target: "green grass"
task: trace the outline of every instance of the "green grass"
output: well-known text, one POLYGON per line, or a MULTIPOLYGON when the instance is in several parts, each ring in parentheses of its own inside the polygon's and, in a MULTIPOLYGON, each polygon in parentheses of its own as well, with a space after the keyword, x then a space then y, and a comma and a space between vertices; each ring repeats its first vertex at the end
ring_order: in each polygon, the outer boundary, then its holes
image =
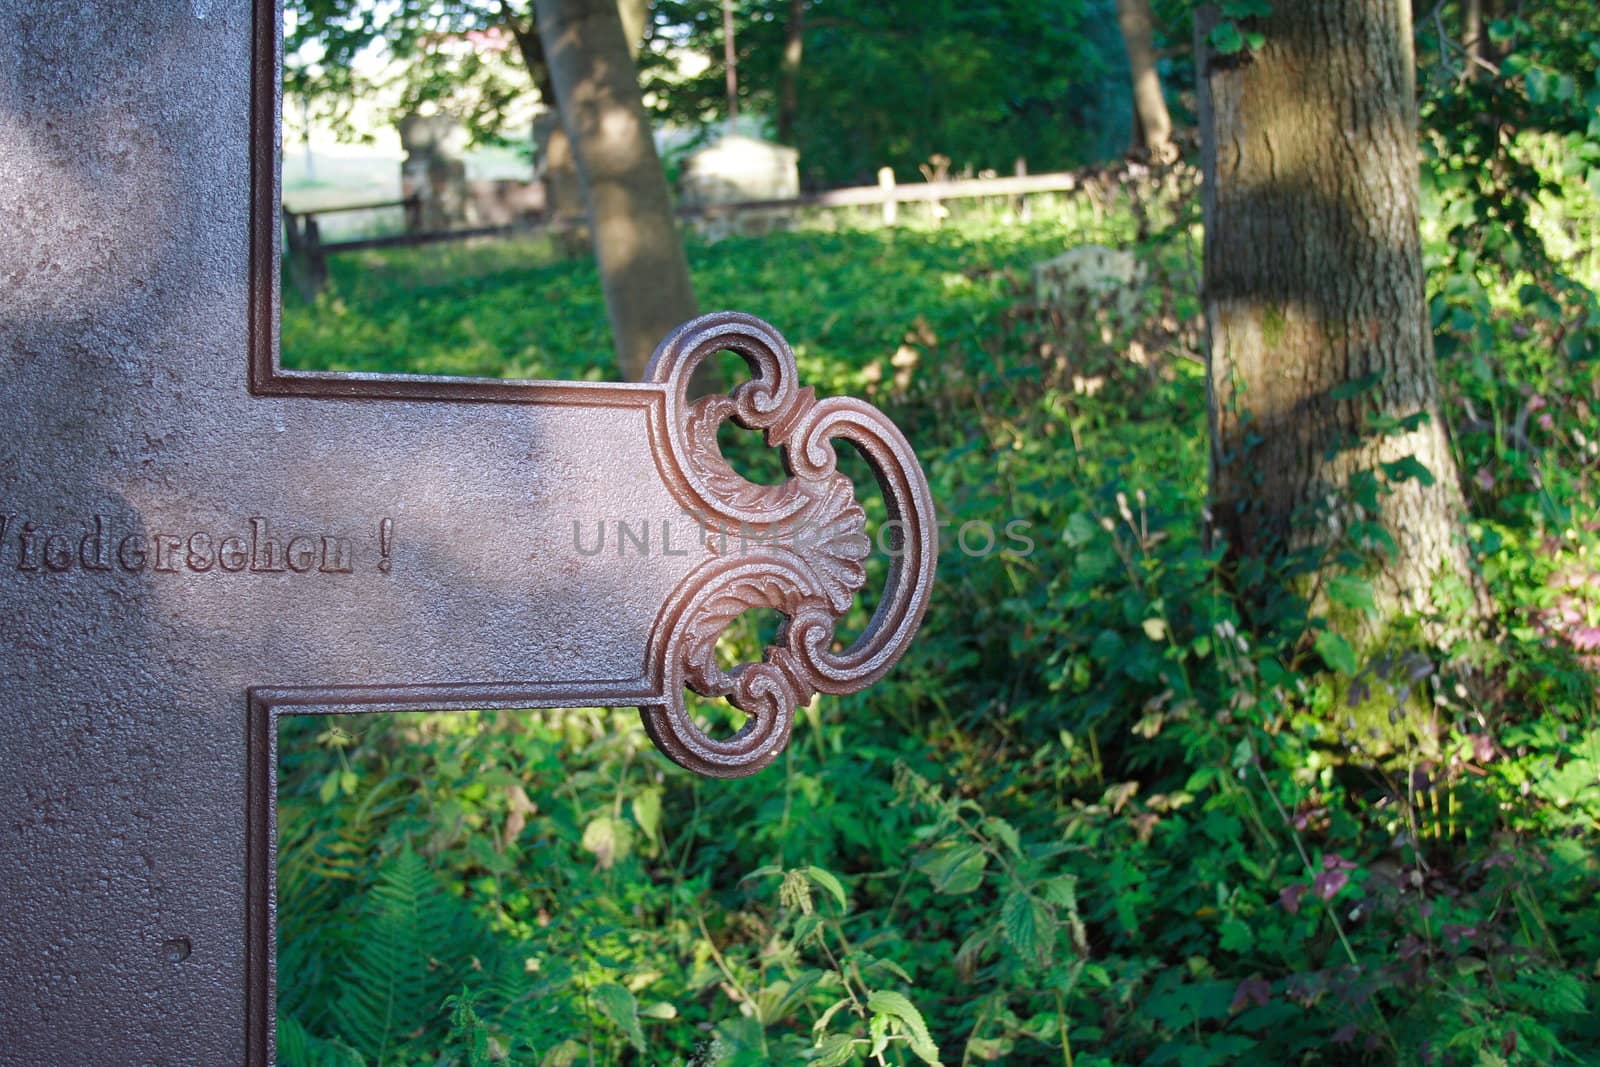
MULTIPOLYGON (((614 378, 616 374, 598 276, 590 260, 558 260, 547 239, 533 238, 347 254, 330 258, 331 286, 312 306, 286 294, 282 336, 284 360, 290 367, 507 377, 614 378)), ((1025 291, 1029 265, 1080 243, 1126 241, 1130 227, 1078 212, 1021 225, 926 229, 780 233, 760 238, 732 238, 710 245, 691 241, 688 251, 701 310, 734 309, 756 314, 773 323, 792 342, 804 372, 832 376, 884 363, 921 320, 944 339, 972 332, 1025 291)))

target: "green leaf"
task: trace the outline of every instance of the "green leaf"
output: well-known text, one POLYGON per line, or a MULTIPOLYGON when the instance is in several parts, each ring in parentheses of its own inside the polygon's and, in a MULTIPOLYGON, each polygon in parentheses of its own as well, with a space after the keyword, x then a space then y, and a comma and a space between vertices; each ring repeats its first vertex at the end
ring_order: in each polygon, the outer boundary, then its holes
POLYGON ((998 839, 1016 856, 1020 858, 1022 854, 1020 835, 1014 827, 1003 818, 992 816, 985 819, 984 828, 990 835, 998 839))
POLYGON ((758 868, 748 873, 740 879, 741 883, 755 879, 765 877, 784 874, 784 869, 782 866, 769 864, 758 868))
POLYGON ((988 858, 980 846, 968 842, 938 847, 918 858, 916 868, 929 876, 936 892, 957 895, 973 892, 981 885, 988 858))
POLYGON ((938 1050, 921 1014, 905 995, 893 991, 881 990, 872 992, 868 999, 868 1007, 875 1015, 890 1017, 898 1021, 910 1039, 911 1050, 927 1064, 936 1065, 940 1063, 938 1050))
POLYGON ((633 799, 632 804, 634 820, 652 844, 657 844, 662 808, 662 797, 660 789, 650 788, 644 790, 633 799))
POLYGON ((849 1034, 837 1034, 829 1037, 819 1046, 809 1058, 808 1062, 818 1067, 842 1067, 853 1059, 855 1054, 855 1039, 849 1034))
POLYGON ((631 834, 625 823, 607 816, 599 816, 589 822, 584 829, 581 843, 583 848, 595 855, 597 868, 608 869, 626 857, 631 849, 631 834))
POLYGON ((568 1038, 549 1050, 540 1062, 540 1067, 573 1067, 586 1053, 585 1047, 574 1039, 568 1038))
POLYGON ((1382 468, 1386 477, 1392 482, 1402 482, 1415 478, 1425 487, 1431 487, 1435 482, 1435 477, 1426 466, 1413 456, 1406 456, 1393 462, 1382 464, 1382 468))
POLYGON ((1381 373, 1373 372, 1354 379, 1341 383, 1328 391, 1329 398, 1335 401, 1339 401, 1351 399, 1375 389, 1382 381, 1381 373))
POLYGON ((1075 512, 1066 522, 1063 538, 1071 547, 1078 548, 1088 544, 1100 534, 1102 528, 1091 516, 1083 512, 1075 512))
POLYGON ((837 877, 825 869, 814 866, 809 866, 804 870, 809 878, 833 896, 838 903, 841 911, 848 911, 848 906, 845 889, 837 877))
POLYGON ((1237 919, 1228 919, 1221 924, 1219 943, 1223 950, 1233 952, 1243 952, 1251 948, 1255 942, 1254 933, 1249 924, 1237 919))
POLYGON ((1245 41, 1234 22, 1230 21, 1223 21, 1213 28, 1208 36, 1209 41, 1213 49, 1220 54, 1231 55, 1240 52, 1244 47, 1245 41))
POLYGON ((1040 887, 1041 895, 1051 904, 1074 912, 1078 905, 1076 894, 1077 877, 1073 875, 1060 875, 1042 882, 1040 887))
POLYGON ((1031 957, 1036 949, 1039 933, 1038 926, 1031 902, 1027 894, 1019 890, 1013 890, 1005 899, 1002 909, 1002 920, 1007 939, 1018 953, 1026 957, 1031 957))
POLYGON ((1347 676, 1353 676, 1357 673, 1358 665, 1355 651, 1346 639, 1331 631, 1323 631, 1316 637, 1314 645, 1315 649, 1328 665, 1338 672, 1347 676))
POLYGON ((1363 579, 1352 575, 1339 575, 1329 581, 1327 591, 1329 598, 1334 602, 1372 616, 1377 614, 1374 591, 1370 583, 1363 579))
POLYGON ((1006 898, 1002 907, 1002 923, 1007 939, 1024 963, 1041 967, 1048 966, 1054 933, 1054 920, 1045 906, 1021 890, 1013 890, 1006 898))
POLYGON ((1231 19, 1244 19, 1256 17, 1268 17, 1271 13, 1271 5, 1270 0, 1225 0, 1221 5, 1222 14, 1231 19))
POLYGON ((890 1016, 883 1014, 872 1014, 869 1019, 869 1033, 871 1040, 870 1055, 882 1062, 882 1055, 887 1049, 890 1038, 889 1030, 890 1016))
POLYGON ((640 1026, 637 1003, 632 992, 618 983, 604 983, 594 988, 591 993, 591 999, 600 1013, 618 1027, 637 1051, 644 1052, 646 1047, 643 1032, 640 1026))
POLYGON ((813 1025, 813 1034, 820 1035, 825 1033, 834 1015, 844 1008, 851 1005, 852 1001, 850 997, 845 997, 839 999, 827 1009, 823 1013, 813 1025))

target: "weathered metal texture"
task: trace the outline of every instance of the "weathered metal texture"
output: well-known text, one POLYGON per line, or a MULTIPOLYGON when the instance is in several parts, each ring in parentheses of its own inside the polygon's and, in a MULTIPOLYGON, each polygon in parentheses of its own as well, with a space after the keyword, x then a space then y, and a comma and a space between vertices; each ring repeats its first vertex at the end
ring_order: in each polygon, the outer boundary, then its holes
POLYGON ((926 606, 936 547, 927 486, 903 437, 870 406, 800 389, 791 353, 773 328, 747 315, 716 315, 689 324, 662 345, 643 384, 589 384, 294 373, 277 365, 277 7, 269 0, 173 0, 141 5, 0 0, 0 719, 0 1063, 266 1064, 272 1062, 276 725, 282 714, 636 704, 651 738, 674 760, 705 775, 749 774, 781 751, 796 705, 816 692, 845 693, 877 680, 904 650, 926 606), (873 622, 851 647, 836 651, 831 626, 863 583, 863 515, 834 460, 832 438, 853 441, 877 472, 900 546, 873 622), (716 635, 739 611, 773 606, 789 620, 762 663, 723 673, 712 658, 716 635), (792 478, 776 488, 746 483, 720 458, 715 426, 729 417, 784 450, 792 478), (686 402, 683 386, 697 361, 721 347, 741 353, 753 376, 730 396, 686 402), (684 711, 683 687, 728 697, 751 717, 733 739, 707 738, 684 711), (648 540, 592 550, 597 523, 621 523, 648 540))

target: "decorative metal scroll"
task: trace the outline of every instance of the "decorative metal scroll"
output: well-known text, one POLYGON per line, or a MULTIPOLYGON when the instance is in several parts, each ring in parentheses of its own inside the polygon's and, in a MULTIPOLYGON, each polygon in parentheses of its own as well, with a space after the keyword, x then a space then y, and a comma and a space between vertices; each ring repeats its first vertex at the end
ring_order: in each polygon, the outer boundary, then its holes
POLYGON ((665 605, 653 626, 648 658, 665 702, 640 708, 646 731, 662 752, 687 769, 712 777, 746 776, 771 763, 789 738, 795 710, 818 694, 853 694, 881 678, 904 652, 924 615, 935 572, 937 533, 929 487, 910 447, 900 431, 874 406, 852 398, 818 399, 812 387, 800 388, 792 349, 773 327, 754 316, 729 312, 704 316, 681 327, 656 349, 647 378, 666 387, 666 451, 677 465, 666 480, 703 522, 712 557, 692 572, 665 605), (846 648, 836 648, 835 626, 865 582, 870 543, 851 479, 837 469, 836 439, 853 444, 873 470, 889 515, 880 539, 891 560, 886 586, 866 630, 846 648), (767 445, 780 450, 789 478, 777 486, 754 484, 732 469, 717 444, 718 428, 727 421, 764 434, 767 445), (785 616, 775 642, 759 661, 724 671, 715 660, 718 636, 742 612, 771 608, 785 616), (730 393, 687 400, 689 377, 705 359, 724 349, 742 356, 753 376, 730 393), (723 697, 750 717, 730 739, 712 738, 694 722, 685 705, 684 687, 703 695, 723 697))

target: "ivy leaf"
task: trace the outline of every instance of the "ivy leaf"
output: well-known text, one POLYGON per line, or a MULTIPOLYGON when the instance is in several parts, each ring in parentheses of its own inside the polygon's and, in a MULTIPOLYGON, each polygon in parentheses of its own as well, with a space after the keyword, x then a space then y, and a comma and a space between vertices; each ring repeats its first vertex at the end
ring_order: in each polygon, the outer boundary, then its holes
POLYGON ((1331 400, 1340 401, 1354 398, 1375 389, 1382 381, 1382 373, 1374 372, 1340 383, 1329 390, 1328 395, 1331 400))
POLYGON ((1358 665, 1355 651, 1346 639, 1339 635, 1330 631, 1323 631, 1316 637, 1314 645, 1316 651, 1330 667, 1344 675, 1353 676, 1357 673, 1358 665))
POLYGON ((1414 456, 1406 456, 1396 461, 1381 465, 1385 475, 1391 482, 1402 482, 1415 478, 1425 487, 1431 487, 1435 482, 1435 478, 1429 469, 1414 456))
POLYGON ((1221 924, 1219 946, 1227 952, 1245 952, 1255 944, 1255 935, 1250 925, 1238 919, 1228 919, 1221 924))
POLYGON ((1268 17, 1271 12, 1271 3, 1267 0, 1226 0, 1221 6, 1222 13, 1230 19, 1245 19, 1255 17, 1268 17))
POLYGON ((591 998, 600 1013, 622 1030, 635 1049, 642 1053, 647 1048, 639 1020, 637 1003, 632 992, 618 983, 605 983, 592 990, 591 998))
POLYGON ((938 1048, 934 1042, 921 1014, 905 995, 892 991, 874 991, 868 997, 868 1007, 875 1015, 895 1019, 900 1023, 909 1038, 911 1051, 925 1062, 936 1067, 940 1064, 938 1048))
POLYGON ((1213 28, 1208 35, 1209 42, 1215 51, 1223 55, 1233 55, 1244 49, 1245 41, 1234 22, 1230 21, 1223 21, 1213 28))

